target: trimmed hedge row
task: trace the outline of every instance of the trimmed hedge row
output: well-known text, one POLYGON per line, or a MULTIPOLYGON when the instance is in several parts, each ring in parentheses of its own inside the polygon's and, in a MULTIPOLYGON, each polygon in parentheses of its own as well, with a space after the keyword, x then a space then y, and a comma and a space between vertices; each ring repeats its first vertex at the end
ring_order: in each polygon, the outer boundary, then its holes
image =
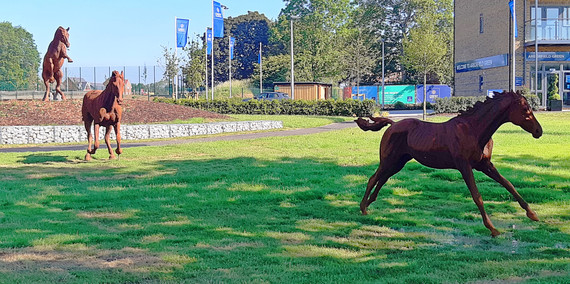
POLYGON ((217 100, 211 101, 201 100, 183 99, 175 100, 167 98, 155 98, 155 101, 183 105, 198 109, 224 114, 240 114, 285 115, 312 115, 335 116, 368 116, 373 114, 376 109, 376 103, 371 100, 357 101, 359 100, 320 100, 316 101, 298 100, 274 100, 270 101, 266 100, 253 100, 245 101, 234 99, 217 100))
MULTIPOLYGON (((484 96, 474 96, 472 97, 460 97, 440 98, 436 98, 433 107, 434 113, 457 113, 461 111, 465 111, 479 101, 483 101, 487 98, 484 96)), ((526 94, 525 96, 529 104, 535 112, 540 105, 540 100, 537 95, 532 95, 526 94)))

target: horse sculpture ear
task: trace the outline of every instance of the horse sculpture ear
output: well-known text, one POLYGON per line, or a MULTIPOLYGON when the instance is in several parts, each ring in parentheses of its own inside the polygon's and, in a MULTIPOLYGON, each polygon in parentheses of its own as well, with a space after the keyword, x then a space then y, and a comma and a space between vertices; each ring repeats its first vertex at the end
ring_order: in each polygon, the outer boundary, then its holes
POLYGON ((70 28, 69 27, 65 30, 69 31, 70 28))

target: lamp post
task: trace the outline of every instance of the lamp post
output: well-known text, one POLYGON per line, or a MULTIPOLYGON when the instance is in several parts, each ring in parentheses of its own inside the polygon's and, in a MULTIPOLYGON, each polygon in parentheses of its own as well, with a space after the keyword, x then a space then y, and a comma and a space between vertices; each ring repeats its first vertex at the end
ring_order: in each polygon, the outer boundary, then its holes
POLYGON ((382 94, 381 92, 382 98, 382 110, 384 110, 384 99, 385 95, 384 91, 385 87, 385 51, 384 47, 385 45, 385 41, 386 40, 382 39, 382 94))
POLYGON ((291 65, 291 99, 294 99, 294 51, 294 47, 293 28, 293 20, 298 19, 300 17, 291 15, 290 20, 291 27, 290 30, 290 45, 291 65))

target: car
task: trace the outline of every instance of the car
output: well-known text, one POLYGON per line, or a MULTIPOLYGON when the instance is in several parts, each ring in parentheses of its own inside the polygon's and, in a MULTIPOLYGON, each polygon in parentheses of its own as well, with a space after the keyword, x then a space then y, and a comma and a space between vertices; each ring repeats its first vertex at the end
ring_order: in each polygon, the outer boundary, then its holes
MULTIPOLYGON (((280 92, 264 92, 259 95, 254 97, 253 99, 262 100, 286 100, 291 99, 288 95, 288 94, 280 92)), ((244 99, 244 101, 247 101, 251 99, 249 99, 244 99)))

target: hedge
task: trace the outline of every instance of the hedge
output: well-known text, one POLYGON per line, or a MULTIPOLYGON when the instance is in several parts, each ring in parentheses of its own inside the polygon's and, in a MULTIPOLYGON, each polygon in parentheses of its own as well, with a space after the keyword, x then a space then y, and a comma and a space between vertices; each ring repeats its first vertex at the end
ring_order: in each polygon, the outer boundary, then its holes
POLYGON ((210 100, 201 100, 183 99, 175 100, 167 98, 155 98, 154 100, 160 102, 173 103, 187 106, 198 109, 224 114, 240 114, 285 115, 312 115, 335 116, 368 116, 373 114, 376 109, 376 103, 372 100, 367 100, 361 101, 349 99, 350 100, 320 100, 316 101, 300 100, 271 100, 254 100, 244 101, 236 99, 210 100))
MULTIPOLYGON (((472 106, 479 101, 483 101, 487 98, 484 96, 473 96, 471 97, 458 97, 440 98, 436 98, 433 107, 434 113, 456 113, 467 110, 467 109, 472 106)), ((540 104, 540 100, 537 95, 532 95, 526 94, 525 96, 529 104, 534 111, 538 110, 540 104)))

